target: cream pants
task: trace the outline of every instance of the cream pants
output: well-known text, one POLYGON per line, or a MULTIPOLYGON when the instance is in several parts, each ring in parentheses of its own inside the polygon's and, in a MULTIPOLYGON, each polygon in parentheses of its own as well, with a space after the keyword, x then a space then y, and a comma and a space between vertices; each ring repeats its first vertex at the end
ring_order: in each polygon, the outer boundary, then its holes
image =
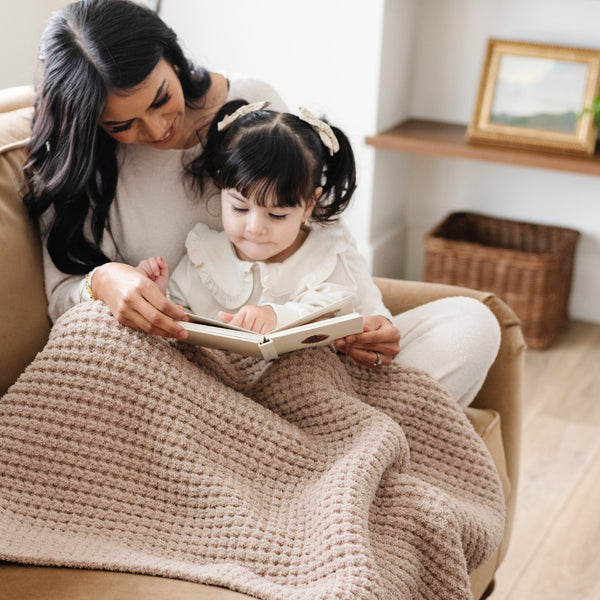
POLYGON ((444 386, 462 407, 466 407, 472 402, 484 381, 488 370, 495 358, 500 345, 500 327, 493 313, 483 304, 477 300, 466 297, 448 297, 425 304, 395 316, 394 321, 401 333, 400 352, 394 359, 401 363, 422 369, 430 374, 444 386))

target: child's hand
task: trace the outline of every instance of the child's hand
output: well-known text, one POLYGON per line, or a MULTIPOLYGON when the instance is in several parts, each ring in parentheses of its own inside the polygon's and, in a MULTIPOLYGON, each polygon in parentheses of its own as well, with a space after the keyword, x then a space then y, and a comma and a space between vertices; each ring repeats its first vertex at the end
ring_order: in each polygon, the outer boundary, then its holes
POLYGON ((243 328, 258 333, 266 333, 273 330, 276 326, 277 322, 277 317, 273 308, 267 305, 263 306, 249 305, 245 305, 234 315, 221 311, 218 314, 220 319, 229 324, 243 328))
POLYGON ((161 257, 150 257, 150 259, 142 260, 136 268, 136 270, 147 276, 151 280, 156 283, 164 294, 166 294, 169 275, 167 262, 161 257))

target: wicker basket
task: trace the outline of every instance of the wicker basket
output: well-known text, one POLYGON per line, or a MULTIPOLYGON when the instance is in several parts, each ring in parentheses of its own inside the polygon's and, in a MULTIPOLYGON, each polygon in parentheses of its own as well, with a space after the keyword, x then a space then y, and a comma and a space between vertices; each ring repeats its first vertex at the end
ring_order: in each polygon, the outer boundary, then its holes
POLYGON ((425 281, 447 283, 493 292, 511 306, 521 321, 522 330, 527 343, 531 348, 542 348, 548 345, 568 320, 568 305, 572 279, 574 256, 579 232, 571 229, 500 219, 474 213, 458 212, 450 215, 425 236, 425 281))

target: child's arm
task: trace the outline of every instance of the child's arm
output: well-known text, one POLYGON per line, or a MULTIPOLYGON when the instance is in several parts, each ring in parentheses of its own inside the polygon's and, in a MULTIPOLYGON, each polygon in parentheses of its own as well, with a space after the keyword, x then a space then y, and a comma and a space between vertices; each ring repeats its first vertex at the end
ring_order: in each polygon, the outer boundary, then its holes
POLYGON ((142 260, 136 268, 136 270, 145 275, 150 279, 157 284, 163 293, 166 294, 169 278, 168 266, 165 260, 161 257, 151 257, 147 259, 142 260))

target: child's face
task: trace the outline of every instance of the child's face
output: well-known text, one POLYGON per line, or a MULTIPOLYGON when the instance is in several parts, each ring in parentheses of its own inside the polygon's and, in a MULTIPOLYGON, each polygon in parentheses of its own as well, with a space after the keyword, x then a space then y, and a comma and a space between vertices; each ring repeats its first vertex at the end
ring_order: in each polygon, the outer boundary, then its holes
MULTIPOLYGON (((221 193, 222 221, 225 232, 233 244, 240 259, 250 261, 281 262, 293 254, 301 245, 305 237, 301 230, 301 223, 311 215, 315 202, 315 197, 301 205, 290 207, 280 207, 275 205, 270 197, 266 207, 259 206, 251 198, 247 199, 235 189, 223 189, 221 193)), ((321 188, 317 188, 316 199, 320 194, 321 188)))

